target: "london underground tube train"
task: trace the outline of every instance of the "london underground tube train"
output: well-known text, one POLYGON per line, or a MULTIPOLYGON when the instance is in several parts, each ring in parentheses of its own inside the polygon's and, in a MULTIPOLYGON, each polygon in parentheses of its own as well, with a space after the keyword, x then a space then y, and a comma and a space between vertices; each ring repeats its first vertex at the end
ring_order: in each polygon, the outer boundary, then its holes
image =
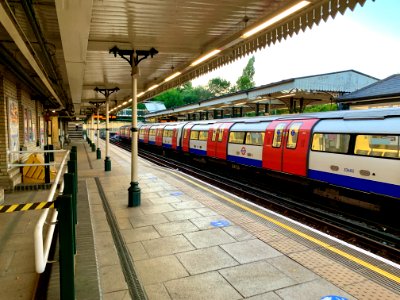
POLYGON ((139 143, 206 159, 222 161, 232 165, 265 170, 271 174, 277 174, 304 179, 315 186, 338 187, 344 190, 356 191, 371 195, 378 199, 381 195, 399 203, 400 195, 400 108, 376 109, 357 111, 341 111, 278 116, 225 119, 154 124, 143 124, 139 130, 139 143))

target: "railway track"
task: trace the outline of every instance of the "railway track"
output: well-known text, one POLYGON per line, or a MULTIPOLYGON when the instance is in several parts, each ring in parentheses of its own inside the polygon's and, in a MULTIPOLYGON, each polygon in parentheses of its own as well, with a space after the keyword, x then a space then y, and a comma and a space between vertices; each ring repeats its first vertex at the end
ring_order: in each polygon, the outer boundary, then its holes
MULTIPOLYGON (((299 201, 294 198, 280 195, 280 193, 268 191, 262 188, 253 186, 249 183, 233 179, 205 170, 141 149, 139 149, 139 156, 156 164, 161 166, 178 170, 243 198, 256 203, 271 210, 301 222, 302 223, 357 246, 395 262, 400 264, 400 236, 396 230, 389 232, 385 231, 386 227, 370 220, 366 220, 353 215, 345 215, 343 211, 337 210, 337 211, 313 204, 304 204, 304 201, 299 201)), ((119 143, 119 146, 130 152, 130 145, 119 143)))

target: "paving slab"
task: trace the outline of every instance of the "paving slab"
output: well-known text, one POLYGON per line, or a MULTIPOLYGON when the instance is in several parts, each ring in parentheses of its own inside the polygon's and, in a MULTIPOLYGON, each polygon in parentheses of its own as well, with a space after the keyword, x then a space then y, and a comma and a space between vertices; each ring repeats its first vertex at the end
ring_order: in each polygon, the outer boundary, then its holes
POLYGON ((219 271, 224 278, 237 290, 245 297, 248 297, 290 286, 297 284, 294 280, 288 277, 278 269, 264 261, 260 261, 225 269, 219 271))
POLYGON ((332 295, 340 296, 348 299, 349 300, 355 299, 355 298, 325 280, 321 279, 318 279, 313 281, 300 284, 292 286, 275 291, 282 299, 287 300, 292 299, 301 300, 320 299, 325 296, 332 295))
POLYGON ((190 251, 196 249, 192 245, 184 236, 180 235, 175 235, 177 236, 173 236, 158 238, 153 240, 143 241, 142 243, 146 251, 149 255, 151 257, 165 256, 168 255, 182 252, 186 251, 190 251))
POLYGON ((207 272, 234 266, 238 265, 238 262, 223 250, 217 246, 215 247, 208 248, 177 254, 178 258, 183 265, 188 271, 191 275, 196 274, 207 272))
POLYGON ((186 209, 182 210, 179 210, 171 212, 168 212, 164 213, 164 216, 170 221, 175 221, 189 219, 201 217, 201 215, 193 209, 186 209))
POLYGON ((167 282, 165 284, 170 296, 174 300, 203 300, 207 299, 222 300, 230 299, 228 300, 242 299, 241 295, 219 274, 216 272, 208 272, 210 273, 201 274, 167 282))
POLYGON ((171 255, 169 256, 165 256, 143 260, 137 261, 135 263, 136 269, 143 285, 153 284, 156 283, 160 283, 171 280, 188 276, 189 274, 175 256, 171 255))
POLYGON ((190 233, 186 233, 184 234, 189 241, 197 248, 203 248, 210 247, 223 244, 235 242, 235 239, 221 229, 219 228, 215 228, 217 229, 212 229, 195 232, 190 233))
POLYGON ((231 255, 238 261, 241 263, 246 263, 265 259, 282 255, 282 254, 271 247, 265 243, 257 239, 248 240, 220 246, 231 255))
POLYGON ((181 220, 183 221, 178 221, 160 224, 154 225, 155 228, 161 236, 170 236, 184 233, 198 231, 199 229, 193 223, 188 220, 181 220))

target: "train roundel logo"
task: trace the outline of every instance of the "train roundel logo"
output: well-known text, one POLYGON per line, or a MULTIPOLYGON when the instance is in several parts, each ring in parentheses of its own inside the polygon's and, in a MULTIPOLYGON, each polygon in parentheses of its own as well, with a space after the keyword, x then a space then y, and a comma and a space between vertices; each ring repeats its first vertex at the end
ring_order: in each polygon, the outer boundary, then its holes
POLYGON ((242 155, 245 155, 246 153, 246 148, 244 147, 242 147, 240 152, 241 152, 242 155))

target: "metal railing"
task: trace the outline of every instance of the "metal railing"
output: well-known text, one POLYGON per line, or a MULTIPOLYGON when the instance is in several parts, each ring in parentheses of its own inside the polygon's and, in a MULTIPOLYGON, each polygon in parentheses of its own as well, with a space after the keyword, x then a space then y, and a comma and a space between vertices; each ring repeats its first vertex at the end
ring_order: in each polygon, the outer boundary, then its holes
MULTIPOLYGON (((45 209, 41 215, 36 225, 34 233, 35 264, 36 273, 40 273, 44 272, 46 266, 51 244, 56 223, 58 214, 58 210, 54 209, 50 218, 49 227, 45 240, 43 240, 43 228, 49 213, 49 209, 45 209)), ((49 194, 47 198, 46 202, 54 201, 54 197, 57 190, 57 187, 61 177, 65 172, 64 168, 70 151, 62 150, 63 151, 67 151, 61 163, 54 181, 51 187, 49 194)), ((60 187, 60 191, 64 191, 64 183, 63 180, 60 187)))

